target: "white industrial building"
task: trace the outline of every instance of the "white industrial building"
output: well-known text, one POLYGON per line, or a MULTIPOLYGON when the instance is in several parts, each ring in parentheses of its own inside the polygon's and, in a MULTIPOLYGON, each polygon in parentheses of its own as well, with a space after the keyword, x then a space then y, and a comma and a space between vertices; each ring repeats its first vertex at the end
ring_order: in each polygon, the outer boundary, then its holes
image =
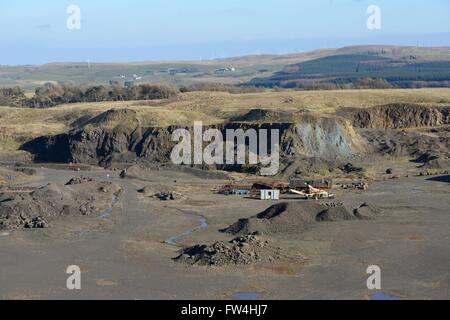
POLYGON ((279 200, 280 196, 280 191, 278 190, 261 190, 261 200, 279 200))

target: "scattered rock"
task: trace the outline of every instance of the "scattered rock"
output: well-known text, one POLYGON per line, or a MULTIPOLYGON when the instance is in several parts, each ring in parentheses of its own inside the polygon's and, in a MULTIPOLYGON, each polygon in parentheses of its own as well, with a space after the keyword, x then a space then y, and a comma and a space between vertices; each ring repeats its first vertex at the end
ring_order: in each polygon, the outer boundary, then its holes
POLYGON ((360 167, 357 167, 350 163, 346 163, 346 164, 339 166, 338 168, 345 173, 349 174, 352 173, 360 173, 364 171, 364 169, 360 167))
POLYGON ((343 184, 342 183, 341 188, 345 190, 354 189, 363 190, 367 190, 369 186, 366 182, 362 181, 358 181, 360 182, 353 182, 350 184, 343 184))
POLYGON ((38 229, 47 228, 48 226, 48 225, 44 218, 38 216, 31 219, 32 220, 28 219, 24 222, 24 228, 29 229, 38 229))
POLYGON ((152 186, 147 186, 142 188, 138 190, 138 193, 140 193, 148 197, 161 200, 162 201, 177 200, 181 198, 182 198, 182 194, 175 192, 174 189, 168 186, 158 185, 154 185, 152 186))
POLYGON ((121 179, 125 179, 127 176, 127 169, 123 169, 125 170, 122 170, 119 176, 121 179))
POLYGON ((27 175, 31 176, 36 174, 36 170, 32 168, 20 167, 16 167, 14 170, 17 172, 23 173, 27 175))
POLYGON ((85 177, 81 176, 83 177, 75 177, 69 180, 66 184, 67 185, 77 185, 82 184, 88 182, 90 182, 95 181, 91 178, 85 177))
POLYGON ((120 192, 120 186, 111 183, 90 181, 89 184, 83 184, 90 179, 75 179, 70 180, 68 184, 62 185, 51 183, 39 188, 34 188, 30 193, 30 190, 11 190, 13 189, 3 190, 0 194, 0 229, 12 230, 19 229, 38 229, 47 228, 51 220, 62 216, 75 215, 89 216, 111 204, 111 199, 120 192))
POLYGON ((413 161, 418 163, 422 163, 424 164, 420 167, 422 168, 427 169, 445 169, 450 168, 450 153, 442 153, 428 151, 424 153, 416 159, 413 161))
POLYGON ((162 192, 155 195, 155 196, 162 201, 172 200, 176 200, 175 199, 174 193, 170 192, 169 193, 165 192, 162 192))

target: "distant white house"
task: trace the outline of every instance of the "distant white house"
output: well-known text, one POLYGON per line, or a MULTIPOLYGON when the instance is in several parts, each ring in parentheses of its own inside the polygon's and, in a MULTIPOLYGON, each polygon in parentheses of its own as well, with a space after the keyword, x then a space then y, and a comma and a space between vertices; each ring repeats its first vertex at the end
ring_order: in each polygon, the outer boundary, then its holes
POLYGON ((261 200, 279 200, 280 196, 280 191, 278 190, 261 190, 261 200))

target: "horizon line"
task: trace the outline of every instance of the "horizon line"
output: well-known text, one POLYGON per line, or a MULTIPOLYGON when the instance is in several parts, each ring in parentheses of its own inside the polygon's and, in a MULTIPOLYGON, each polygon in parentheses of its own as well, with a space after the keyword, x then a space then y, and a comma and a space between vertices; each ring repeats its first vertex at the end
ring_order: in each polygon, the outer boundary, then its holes
POLYGON ((120 61, 114 60, 85 60, 71 61, 69 60, 51 61, 43 63, 7 64, 0 64, 0 67, 15 67, 38 66, 42 66, 56 64, 79 64, 83 63, 94 64, 163 64, 167 63, 171 64, 176 63, 187 63, 218 62, 235 59, 242 59, 250 57, 261 57, 268 56, 279 57, 295 55, 304 55, 322 51, 333 50, 340 50, 349 48, 368 47, 387 47, 410 48, 437 49, 450 49, 450 45, 423 46, 419 45, 406 45, 384 44, 361 44, 357 45, 353 45, 340 47, 324 47, 311 50, 282 53, 273 53, 269 52, 239 55, 231 55, 227 57, 206 59, 190 59, 146 60, 124 60, 120 61))

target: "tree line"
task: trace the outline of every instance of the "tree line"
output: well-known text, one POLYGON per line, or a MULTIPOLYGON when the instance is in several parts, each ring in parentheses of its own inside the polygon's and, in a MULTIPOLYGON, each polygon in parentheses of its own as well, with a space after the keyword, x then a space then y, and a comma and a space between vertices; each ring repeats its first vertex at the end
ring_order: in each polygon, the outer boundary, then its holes
POLYGON ((36 89, 34 95, 27 99, 24 90, 19 87, 9 88, 0 88, 0 105, 7 106, 38 108, 49 108, 64 104, 92 102, 121 101, 143 100, 166 99, 176 96, 178 93, 199 91, 222 92, 226 92, 235 94, 242 93, 251 93, 264 91, 266 89, 247 86, 241 86, 213 83, 200 83, 182 87, 178 89, 174 86, 161 84, 143 84, 124 86, 119 84, 103 85, 84 85, 62 84, 46 83, 45 85, 36 89))
POLYGON ((63 104, 90 102, 123 101, 140 100, 168 99, 177 95, 178 90, 172 86, 166 85, 142 84, 129 86, 113 85, 92 85, 78 86, 74 85, 46 83, 43 87, 37 88, 32 98, 26 98, 24 90, 18 87, 10 88, 0 88, 0 105, 36 108, 48 108, 63 104))

